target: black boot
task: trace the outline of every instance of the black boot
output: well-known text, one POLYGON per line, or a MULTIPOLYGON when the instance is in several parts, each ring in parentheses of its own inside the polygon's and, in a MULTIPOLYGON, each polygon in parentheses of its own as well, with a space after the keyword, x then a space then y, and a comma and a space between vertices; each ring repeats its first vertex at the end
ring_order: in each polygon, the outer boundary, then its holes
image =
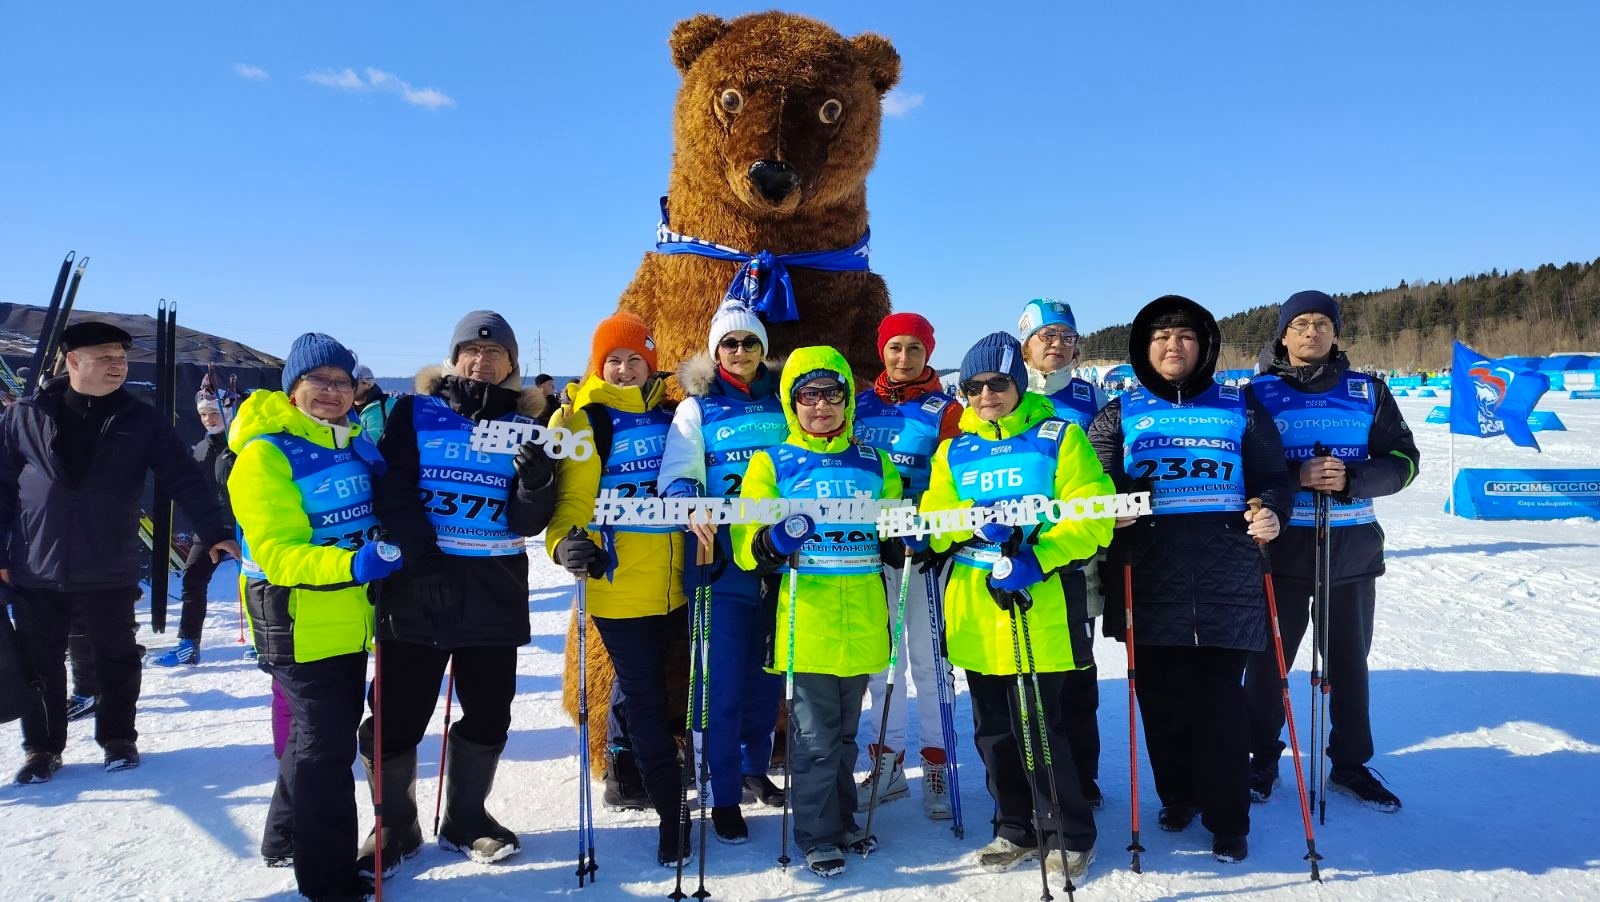
POLYGON ((501 861, 520 852, 520 843, 515 834, 500 824, 486 812, 484 804, 492 785, 504 743, 492 746, 470 742, 453 733, 449 736, 446 763, 446 804, 438 841, 442 848, 463 853, 480 864, 501 861))
POLYGON ((674 774, 662 780, 646 784, 652 807, 658 813, 658 863, 665 867, 675 867, 681 862, 687 863, 691 857, 691 848, 689 816, 683 790, 678 775, 674 774))
MULTIPOLYGON (((384 819, 383 858, 384 878, 391 877, 397 872, 403 860, 417 855, 422 844, 422 833, 417 818, 416 793, 416 753, 414 748, 399 755, 385 758, 382 774, 384 819)), ((359 876, 370 879, 375 875, 376 834, 371 831, 358 851, 357 870, 359 876)), ((374 782, 374 764, 370 758, 361 756, 370 789, 374 782)))
POLYGON ((603 803, 609 811, 641 811, 650 809, 650 802, 631 749, 612 749, 607 751, 607 764, 604 780, 603 803))

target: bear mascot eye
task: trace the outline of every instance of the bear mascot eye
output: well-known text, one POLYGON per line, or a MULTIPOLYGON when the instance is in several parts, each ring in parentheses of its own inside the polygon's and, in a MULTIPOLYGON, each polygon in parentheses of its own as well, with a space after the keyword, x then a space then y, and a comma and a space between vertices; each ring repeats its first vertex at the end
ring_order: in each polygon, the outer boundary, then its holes
POLYGON ((830 125, 837 123, 843 115, 843 105, 838 99, 828 99, 819 107, 819 119, 823 124, 830 125))
POLYGON ((743 95, 737 90, 729 88, 723 91, 720 96, 719 101, 723 110, 731 114, 737 114, 742 110, 744 103, 743 95))

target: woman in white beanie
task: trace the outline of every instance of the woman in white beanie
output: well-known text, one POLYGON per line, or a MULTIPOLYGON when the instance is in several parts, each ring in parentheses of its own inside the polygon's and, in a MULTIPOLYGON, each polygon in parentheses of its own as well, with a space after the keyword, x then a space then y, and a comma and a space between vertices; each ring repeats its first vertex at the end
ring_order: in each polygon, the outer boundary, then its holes
MULTIPOLYGON (((728 533, 706 525, 691 529, 713 551, 709 565, 684 568, 688 590, 710 585, 710 663, 707 730, 704 750, 710 770, 713 825, 719 840, 744 843, 749 836, 739 806, 746 789, 758 801, 778 808, 783 796, 767 776, 781 687, 780 678, 763 670, 770 613, 763 617, 761 578, 734 565, 728 533)), ((738 497, 747 465, 754 453, 782 442, 788 430, 774 375, 763 361, 767 340, 765 327, 752 310, 737 301, 721 306, 708 333, 708 355, 693 357, 681 366, 678 379, 689 396, 676 409, 663 457, 660 480, 668 497, 738 497)))

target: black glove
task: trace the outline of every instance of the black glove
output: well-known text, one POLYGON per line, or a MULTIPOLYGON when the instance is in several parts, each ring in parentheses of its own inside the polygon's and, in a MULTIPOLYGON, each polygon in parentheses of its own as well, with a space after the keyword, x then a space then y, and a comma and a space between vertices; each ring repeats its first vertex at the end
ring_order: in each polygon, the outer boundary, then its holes
POLYGON ((900 539, 881 539, 879 543, 880 557, 884 565, 897 569, 904 569, 906 557, 905 545, 900 539))
POLYGON ((1033 601, 1029 592, 1025 590, 1006 590, 995 585, 992 576, 986 578, 986 583, 994 603, 1003 611, 1010 612, 1014 606, 1019 610, 1025 613, 1031 608, 1033 601))
POLYGON ((405 572, 409 575, 410 595, 430 611, 454 612, 459 604, 459 588, 448 567, 448 556, 441 552, 434 552, 424 556, 414 565, 407 567, 405 572))
POLYGON ((936 552, 929 545, 913 553, 910 561, 920 570, 925 571, 932 570, 936 573, 942 568, 946 560, 950 557, 952 549, 948 549, 944 552, 936 552))
POLYGON ((555 561, 574 576, 604 577, 610 563, 605 552, 591 540, 585 532, 574 527, 568 535, 559 540, 555 552, 555 561))
POLYGON ((548 455, 543 445, 532 442, 526 442, 519 447, 514 458, 514 469, 523 489, 527 491, 537 491, 545 489, 553 484, 555 475, 555 463, 548 455))

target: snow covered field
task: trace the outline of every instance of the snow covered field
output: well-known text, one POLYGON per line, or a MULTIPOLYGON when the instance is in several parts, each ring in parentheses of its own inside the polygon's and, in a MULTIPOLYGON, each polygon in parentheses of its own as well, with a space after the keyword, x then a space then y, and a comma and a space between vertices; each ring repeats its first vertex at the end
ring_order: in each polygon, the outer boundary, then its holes
MULTIPOLYGON (((1155 793, 1141 754, 1144 874, 1128 871, 1128 760, 1124 652, 1118 643, 1100 639, 1103 740, 1099 855, 1078 899, 1274 898, 1363 900, 1600 899, 1600 523, 1584 519, 1551 523, 1466 521, 1443 514, 1448 428, 1422 421, 1443 398, 1399 400, 1423 451, 1423 473, 1406 493, 1377 503, 1389 540, 1389 574, 1379 582, 1378 629, 1371 660, 1377 756, 1373 762, 1406 803, 1395 816, 1371 812, 1336 793, 1317 837, 1326 885, 1309 884, 1292 779, 1254 813, 1249 860, 1225 866, 1209 858, 1209 836, 1197 824, 1181 835, 1155 829, 1155 793)), ((142 768, 103 774, 91 722, 73 723, 63 770, 47 786, 13 786, 8 779, 21 763, 18 726, 5 726, 0 756, 0 886, 6 899, 286 899, 294 897, 292 872, 264 868, 257 851, 276 766, 270 743, 268 678, 242 657, 229 567, 217 580, 200 667, 146 670, 139 719, 142 768)), ((535 639, 522 652, 511 737, 489 807, 524 840, 524 853, 504 866, 482 867, 430 845, 386 886, 386 896, 404 899, 493 899, 575 893, 576 740, 559 707, 561 658, 571 583, 539 553, 530 591, 535 639)), ((779 813, 747 809, 753 841, 737 848, 711 841, 708 886, 717 899, 1036 899, 1038 870, 989 875, 969 863, 970 853, 988 840, 989 798, 966 730, 960 754, 967 839, 923 818, 916 794, 879 811, 880 851, 831 881, 775 867, 779 813)), ((599 885, 581 891, 586 899, 659 898, 670 892, 672 873, 655 866, 653 816, 597 813, 599 885)), ((1539 434, 1543 456, 1497 440, 1457 439, 1458 466, 1600 467, 1600 401, 1570 401, 1551 395, 1540 406, 1557 411, 1571 432, 1539 434)), ((419 803, 428 829, 443 705, 419 754, 419 803)), ((1304 747, 1309 746, 1306 672, 1290 675, 1304 747)), ((155 650, 176 642, 172 633, 140 640, 155 650)), ((958 722, 971 726, 964 695, 958 722)))

